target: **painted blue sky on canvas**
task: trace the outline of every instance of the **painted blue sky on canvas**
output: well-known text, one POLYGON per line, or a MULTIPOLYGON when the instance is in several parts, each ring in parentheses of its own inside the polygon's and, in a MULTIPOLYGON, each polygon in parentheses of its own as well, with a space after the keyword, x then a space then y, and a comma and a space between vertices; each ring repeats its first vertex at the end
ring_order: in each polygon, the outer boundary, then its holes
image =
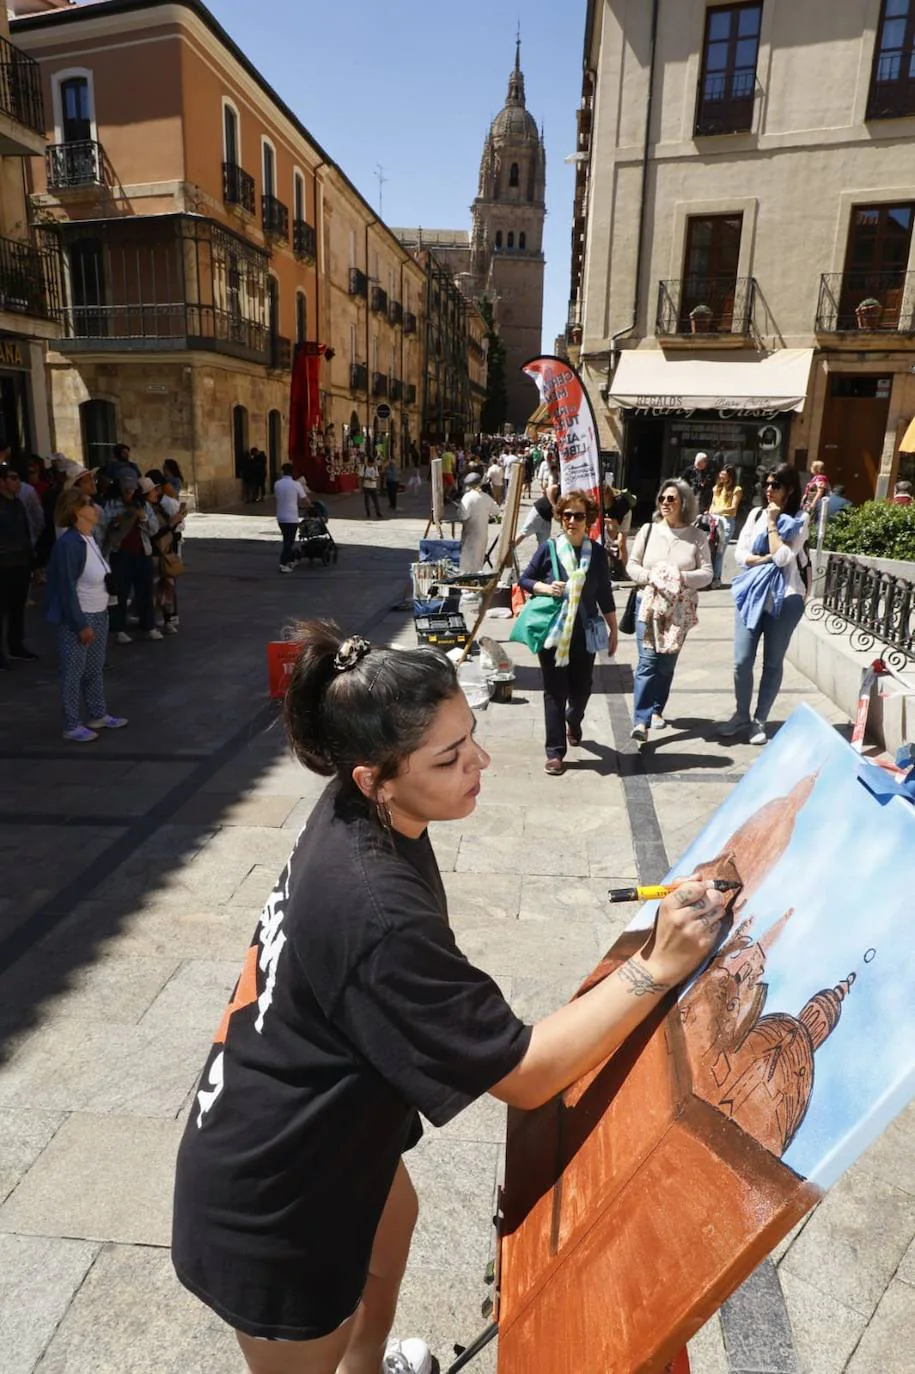
MULTIPOLYGON (((783 1161, 824 1188, 830 1186, 915 1094, 915 927, 912 920, 912 874, 915 855, 915 806, 900 798, 881 806, 857 780, 862 764, 838 735, 808 707, 796 712, 672 872, 679 875, 716 856, 733 833, 765 803, 786 795, 801 778, 817 773, 815 789, 798 816, 790 844, 752 898, 744 915, 754 915, 754 936, 758 939, 792 906, 796 913, 768 955, 766 1012, 781 1011, 797 1016, 810 997, 855 972, 857 976, 836 1030, 816 1054, 814 1087, 808 1113, 783 1161)), ((643 927, 655 914, 651 904, 632 923, 643 927)))

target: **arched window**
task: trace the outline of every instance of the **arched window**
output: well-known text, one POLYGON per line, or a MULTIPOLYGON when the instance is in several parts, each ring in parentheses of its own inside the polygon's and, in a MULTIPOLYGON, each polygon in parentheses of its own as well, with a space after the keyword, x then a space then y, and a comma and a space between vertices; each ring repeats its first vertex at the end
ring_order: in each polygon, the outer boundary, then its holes
POLYGON ((519 235, 519 249, 523 251, 526 249, 526 233, 522 231, 519 235))
POLYGON ((509 231, 507 238, 507 247, 510 251, 514 248, 514 231, 509 231))
POLYGON ((511 163, 509 183, 510 187, 519 187, 519 166, 517 162, 511 163))
POLYGON ((307 297, 303 291, 298 291, 296 295, 296 343, 301 344, 305 342, 307 338, 307 297))
POLYGON ((495 245, 496 249, 501 249, 503 244, 503 235, 501 230, 498 230, 495 235, 495 245))

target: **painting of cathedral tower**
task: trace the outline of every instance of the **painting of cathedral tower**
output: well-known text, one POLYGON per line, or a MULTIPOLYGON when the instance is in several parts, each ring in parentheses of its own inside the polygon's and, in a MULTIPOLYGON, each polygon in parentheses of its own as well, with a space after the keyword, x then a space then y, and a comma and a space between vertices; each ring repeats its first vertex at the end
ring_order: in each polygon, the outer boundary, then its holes
POLYGON ((507 420, 519 431, 540 403, 536 387, 519 369, 541 351, 544 276, 543 231, 545 216, 546 161, 543 135, 527 106, 519 36, 504 105, 494 118, 485 137, 479 170, 477 195, 472 206, 472 230, 439 230, 428 228, 394 229, 407 248, 427 248, 454 276, 467 298, 487 297, 493 303, 495 324, 506 350, 507 420))

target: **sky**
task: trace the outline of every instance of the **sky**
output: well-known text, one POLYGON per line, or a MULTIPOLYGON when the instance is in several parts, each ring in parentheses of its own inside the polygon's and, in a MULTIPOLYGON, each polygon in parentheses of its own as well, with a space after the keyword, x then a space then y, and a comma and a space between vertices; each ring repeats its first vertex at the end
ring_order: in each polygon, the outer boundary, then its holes
POLYGON ((377 165, 384 168, 383 217, 389 225, 469 229, 483 143, 490 121, 504 104, 520 19, 527 107, 545 130, 547 161, 546 271, 543 340, 545 351, 551 351, 556 334, 564 331, 568 303, 574 166, 563 161, 576 147, 576 109, 580 98, 585 0, 527 0, 463 0, 459 6, 432 0, 345 0, 321 5, 312 0, 207 0, 211 12, 374 208, 378 207, 377 165))
MULTIPOLYGON (((856 974, 836 1029, 816 1054, 814 1088, 808 1113, 784 1158, 786 1164, 823 1187, 829 1187, 915 1094, 915 936, 911 916, 911 857, 915 849, 915 806, 899 797, 882 806, 857 780, 863 765, 835 731, 806 706, 795 713, 672 871, 684 875, 697 863, 714 858, 739 826, 768 800, 785 796, 802 777, 817 774, 814 790, 798 816, 787 851, 750 898, 741 919, 752 914, 757 939, 792 906, 795 914, 767 956, 765 1012, 784 1011, 796 1017, 811 996, 856 974)), ((631 923, 642 929, 652 920, 657 904, 648 904, 631 923)))

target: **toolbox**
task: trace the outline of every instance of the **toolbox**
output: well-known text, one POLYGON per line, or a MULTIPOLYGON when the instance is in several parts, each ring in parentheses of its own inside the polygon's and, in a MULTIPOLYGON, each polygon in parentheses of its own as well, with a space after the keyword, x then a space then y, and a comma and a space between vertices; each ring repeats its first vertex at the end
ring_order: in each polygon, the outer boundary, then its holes
POLYGON ((458 613, 439 612, 441 613, 416 615, 414 621, 419 644, 433 646, 444 651, 457 647, 462 649, 466 646, 469 636, 466 624, 462 615, 458 613))

